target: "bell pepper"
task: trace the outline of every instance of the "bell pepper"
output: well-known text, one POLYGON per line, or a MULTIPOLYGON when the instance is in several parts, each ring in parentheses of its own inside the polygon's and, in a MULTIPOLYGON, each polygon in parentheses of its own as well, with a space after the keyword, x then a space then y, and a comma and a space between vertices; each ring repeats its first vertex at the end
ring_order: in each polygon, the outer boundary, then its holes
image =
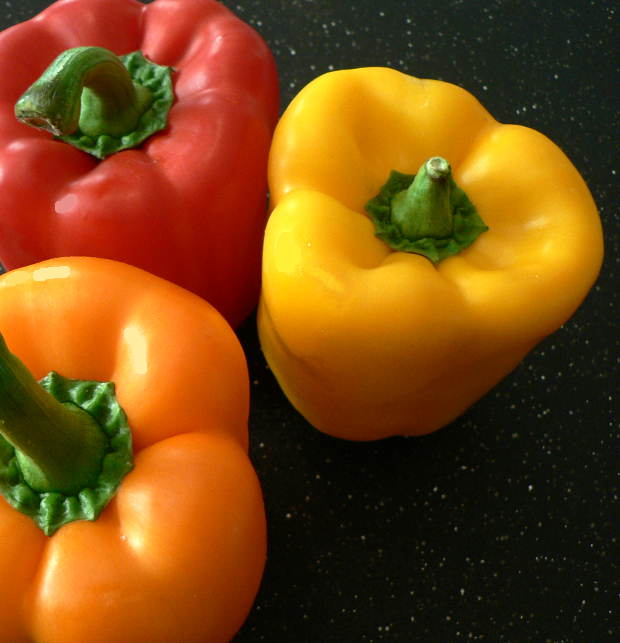
POLYGON ((0 84, 0 260, 8 270, 57 256, 99 256, 130 263, 172 281, 208 299, 234 327, 255 308, 259 292, 261 243, 266 219, 267 155, 278 112, 278 83, 273 56, 259 34, 215 0, 159 0, 145 5, 137 0, 59 0, 34 18, 0 33, 0 59, 4 70, 0 84))
POLYGON ((0 574, 5 588, 0 606, 0 640, 7 643, 119 643, 222 642, 232 639, 252 605, 264 568, 266 544, 264 505, 258 480, 247 455, 249 384, 244 354, 231 328, 210 304, 186 290, 132 266, 106 259, 58 258, 9 272, 0 277, 0 328, 6 343, 0 342, 0 508, 0 574))
POLYGON ((599 273, 603 251, 601 223, 588 187, 564 153, 544 135, 527 127, 498 123, 468 91, 447 82, 418 79, 392 69, 364 68, 331 72, 314 80, 295 97, 276 128, 269 161, 271 208, 263 250, 263 285, 258 317, 259 335, 265 358, 290 401, 313 426, 330 435, 353 440, 371 440, 394 435, 422 435, 438 429, 454 420, 512 370, 537 343, 564 323, 581 303, 599 273))

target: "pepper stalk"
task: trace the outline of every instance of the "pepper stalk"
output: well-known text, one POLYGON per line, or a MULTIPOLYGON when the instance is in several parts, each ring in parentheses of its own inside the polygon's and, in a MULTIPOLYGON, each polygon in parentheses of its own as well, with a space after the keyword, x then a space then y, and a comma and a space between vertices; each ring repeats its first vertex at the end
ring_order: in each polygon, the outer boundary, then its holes
POLYGON ((153 134, 166 127, 168 113, 174 99, 171 77, 171 68, 158 65, 148 60, 139 51, 119 57, 103 47, 75 47, 62 52, 20 98, 15 105, 16 118, 26 124, 48 131, 60 139, 99 158, 103 158, 115 152, 137 146, 153 134))
POLYGON ((426 160, 415 176, 393 171, 377 196, 367 202, 366 209, 374 222, 376 234, 394 250, 422 254, 435 263, 458 253, 470 245, 488 228, 465 193, 454 181, 449 162, 442 157, 436 156, 426 160))
POLYGON ((113 384, 98 382, 67 379, 52 371, 39 383, 19 359, 10 351, 0 334, 0 492, 13 507, 32 518, 48 536, 68 522, 85 519, 95 520, 113 496, 123 478, 133 466, 130 432, 125 415, 115 398, 113 384))

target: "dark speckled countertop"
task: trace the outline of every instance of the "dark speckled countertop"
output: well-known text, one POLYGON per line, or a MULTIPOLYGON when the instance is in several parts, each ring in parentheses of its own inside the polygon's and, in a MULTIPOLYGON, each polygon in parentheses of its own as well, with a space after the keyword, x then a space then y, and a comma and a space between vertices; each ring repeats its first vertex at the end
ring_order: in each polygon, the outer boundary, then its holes
MULTIPOLYGON (((587 181, 599 207, 605 230, 606 258, 599 281, 572 320, 536 348, 515 371, 457 421, 431 436, 357 445, 330 438, 313 430, 286 402, 261 356, 252 319, 238 332, 248 355, 252 378, 251 455, 263 484, 269 523, 269 556, 263 583, 254 608, 236 641, 336 643, 477 641, 594 643, 620 640, 620 515, 619 332, 620 220, 618 216, 619 104, 618 8, 603 0, 527 0, 361 1, 350 3, 322 0, 230 0, 223 3, 260 31, 272 48, 280 70, 283 107, 310 79, 329 70, 372 65, 391 66, 419 77, 439 78, 462 86, 475 94, 498 120, 527 125, 543 132, 562 147, 587 181)), ((1 28, 25 19, 49 5, 45 0, 4 0, 0 8, 1 28)))

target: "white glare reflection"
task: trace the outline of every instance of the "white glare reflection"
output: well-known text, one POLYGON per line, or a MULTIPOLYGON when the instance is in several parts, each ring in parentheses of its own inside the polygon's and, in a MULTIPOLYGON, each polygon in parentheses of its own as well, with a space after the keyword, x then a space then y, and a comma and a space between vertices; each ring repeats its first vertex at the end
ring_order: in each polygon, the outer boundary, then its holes
POLYGON ((134 325, 126 327, 123 331, 123 337, 128 348, 129 358, 133 371, 138 374, 146 374, 148 370, 148 342, 141 328, 134 325))

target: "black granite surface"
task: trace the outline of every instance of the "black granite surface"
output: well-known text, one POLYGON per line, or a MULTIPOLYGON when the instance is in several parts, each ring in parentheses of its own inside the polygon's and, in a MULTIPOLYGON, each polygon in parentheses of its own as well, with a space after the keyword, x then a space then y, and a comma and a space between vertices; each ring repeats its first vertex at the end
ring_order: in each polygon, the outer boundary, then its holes
MULTIPOLYGON (((604 0, 443 0, 394 0, 346 2, 331 0, 229 0, 224 3, 261 32, 274 51, 280 71, 283 107, 309 80, 328 70, 373 65, 391 66, 417 76, 444 79, 469 89, 501 121, 528 125, 545 133, 563 148, 587 181, 598 204, 605 228, 606 257, 600 279, 574 318, 532 352, 514 372, 456 422, 429 437, 354 444, 326 437, 311 428, 288 404, 268 370, 257 344, 253 318, 239 332, 250 363, 252 381, 251 454, 263 484, 269 523, 269 555, 263 584, 254 608, 236 642, 430 642, 476 641, 593 643, 620 640, 620 525, 619 322, 620 228, 618 215, 619 65, 618 7, 604 0)), ((4 0, 0 7, 1 29, 28 18, 50 4, 44 0, 4 0)))

